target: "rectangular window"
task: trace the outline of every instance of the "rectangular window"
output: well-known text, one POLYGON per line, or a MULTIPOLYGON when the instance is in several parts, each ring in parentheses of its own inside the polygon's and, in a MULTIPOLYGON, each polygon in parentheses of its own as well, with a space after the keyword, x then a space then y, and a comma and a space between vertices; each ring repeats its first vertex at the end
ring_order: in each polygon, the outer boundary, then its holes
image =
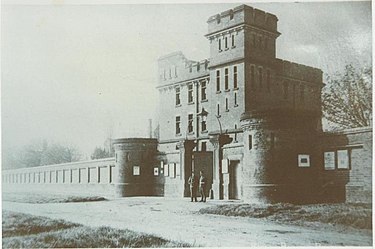
POLYGON ((228 100, 228 98, 226 98, 225 101, 225 108, 227 112, 229 111, 228 100))
POLYGON ((201 151, 206 151, 207 149, 207 142, 202 142, 201 145, 201 151))
POLYGON ((207 130, 206 121, 207 120, 202 120, 201 125, 202 132, 205 132, 207 130))
POLYGON ((201 100, 206 100, 207 98, 206 89, 207 85, 206 87, 206 81, 202 81, 204 82, 201 82, 201 100))
POLYGON ((324 169, 327 170, 334 170, 335 168, 335 152, 333 151, 329 151, 331 152, 324 152, 324 169))
POLYGON ((228 90, 229 88, 229 72, 228 68, 225 68, 225 90, 228 90))
POLYGON ((219 118, 220 114, 220 106, 221 105, 217 104, 217 115, 219 118))
POLYGON ((191 133, 193 132, 193 114, 189 114, 188 117, 188 132, 191 133))
POLYGON ((267 91, 270 92, 271 86, 271 77, 270 70, 267 70, 267 77, 266 75, 267 79, 266 77, 267 83, 267 91))
POLYGON ((225 37, 225 49, 228 49, 228 39, 229 38, 225 37))
POLYGON ((172 76, 172 70, 173 69, 169 68, 169 77, 171 80, 172 76))
POLYGON ((238 106, 237 99, 237 93, 234 93, 234 107, 237 107, 238 106))
POLYGON ((234 35, 231 36, 232 40, 232 47, 235 47, 235 39, 234 35))
POLYGON ((189 84, 188 87, 188 103, 193 103, 193 84, 189 84))
POLYGON ((154 167, 154 176, 158 176, 159 174, 159 168, 158 167, 154 167))
POLYGON ((174 72, 176 78, 177 76, 177 66, 174 66, 174 72))
POLYGON ((298 166, 301 167, 310 167, 310 155, 303 154, 299 154, 301 155, 298 155, 298 166))
POLYGON ((221 45, 221 39, 219 37, 218 44, 218 48, 220 52, 222 50, 221 45))
POLYGON ((236 132, 235 131, 234 138, 234 142, 237 142, 237 125, 235 124, 234 128, 236 132))
POLYGON ((220 70, 217 70, 216 73, 216 91, 219 92, 220 92, 220 70))
POLYGON ((175 89, 176 93, 176 105, 180 105, 181 104, 180 93, 180 87, 178 87, 175 89))
POLYGON ((252 142, 252 135, 250 135, 248 136, 249 150, 251 150, 253 145, 252 142))
POLYGON ((256 89, 255 88, 255 70, 254 66, 251 66, 250 71, 250 79, 252 88, 256 89))
POLYGON ((237 75, 237 66, 234 66, 233 69, 233 85, 234 89, 237 89, 238 88, 237 75))
POLYGON ((197 72, 201 71, 200 70, 200 64, 201 63, 197 62, 197 72))
POLYGON ((340 169, 349 169, 349 155, 348 150, 338 150, 337 153, 337 168, 340 169))
POLYGON ((180 125, 181 121, 180 116, 177 116, 176 119, 176 135, 180 134, 181 132, 180 125))
POLYGON ((263 70, 260 66, 260 68, 258 68, 259 84, 260 89, 262 89, 263 79, 263 70))

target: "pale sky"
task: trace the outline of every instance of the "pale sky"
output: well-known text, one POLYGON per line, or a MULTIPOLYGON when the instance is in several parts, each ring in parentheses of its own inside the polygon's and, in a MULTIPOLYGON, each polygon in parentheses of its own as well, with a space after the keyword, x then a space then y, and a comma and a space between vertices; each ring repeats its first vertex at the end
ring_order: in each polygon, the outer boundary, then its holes
MULTIPOLYGON (((65 4, 27 5, 3 5, 1 25, 2 141, 3 151, 24 145, 35 139, 47 139, 62 143, 72 144, 88 155, 107 138, 112 130, 114 137, 134 137, 147 136, 148 118, 156 118, 156 109, 158 101, 158 92, 155 88, 157 83, 157 57, 180 50, 190 59, 199 60, 209 57, 209 42, 205 37, 208 17, 239 5, 234 3, 222 4, 211 4, 125 5, 69 5, 65 4)), ((282 34, 277 40, 277 57, 320 68, 328 75, 342 70, 345 64, 370 65, 372 56, 371 45, 371 2, 332 2, 325 3, 247 3, 252 6, 277 15, 279 19, 278 29, 282 34)))

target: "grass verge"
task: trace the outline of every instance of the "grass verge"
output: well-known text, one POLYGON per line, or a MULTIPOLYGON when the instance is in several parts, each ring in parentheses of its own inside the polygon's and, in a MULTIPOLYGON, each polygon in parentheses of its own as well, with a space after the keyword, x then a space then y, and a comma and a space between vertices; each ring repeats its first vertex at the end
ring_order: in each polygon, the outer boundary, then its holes
POLYGON ((213 214, 231 216, 237 216, 257 218, 266 218, 273 221, 293 223, 294 224, 303 225, 307 222, 319 222, 337 225, 343 225, 361 229, 372 229, 372 209, 371 204, 320 204, 304 205, 280 204, 259 205, 255 204, 235 204, 214 206, 201 209, 199 212, 202 214, 213 214))
POLYGON ((25 193, 3 193, 2 197, 3 201, 19 202, 24 203, 31 203, 35 204, 48 203, 57 203, 78 202, 101 201, 106 201, 107 199, 103 197, 97 196, 71 196, 63 195, 47 194, 25 193))
POLYGON ((6 211, 2 211, 3 221, 2 220, 3 232, 2 247, 5 248, 99 248, 110 247, 114 248, 131 247, 192 247, 189 244, 166 240, 155 236, 126 230, 115 229, 107 227, 93 228, 72 223, 67 222, 63 220, 55 220, 43 217, 36 216, 6 211))

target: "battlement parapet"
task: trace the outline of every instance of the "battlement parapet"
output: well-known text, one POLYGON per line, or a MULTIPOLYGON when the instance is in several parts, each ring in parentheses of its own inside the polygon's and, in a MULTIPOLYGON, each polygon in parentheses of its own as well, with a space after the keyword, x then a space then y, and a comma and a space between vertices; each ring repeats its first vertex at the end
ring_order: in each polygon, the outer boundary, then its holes
POLYGON ((159 82, 159 86, 165 85, 169 85, 174 83, 207 76, 209 75, 209 60, 205 59, 200 61, 196 61, 190 60, 185 57, 182 52, 179 51, 163 56, 158 59, 159 82))
POLYGON ((322 83, 322 77, 323 73, 320 69, 288 61, 279 59, 276 59, 276 69, 278 74, 286 77, 293 78, 300 80, 312 82, 317 83, 322 83))
POLYGON ((245 5, 241 5, 234 8, 209 17, 208 22, 208 36, 215 33, 228 28, 233 27, 243 24, 252 26, 266 30, 273 33, 278 33, 277 28, 277 24, 278 18, 273 14, 245 5))

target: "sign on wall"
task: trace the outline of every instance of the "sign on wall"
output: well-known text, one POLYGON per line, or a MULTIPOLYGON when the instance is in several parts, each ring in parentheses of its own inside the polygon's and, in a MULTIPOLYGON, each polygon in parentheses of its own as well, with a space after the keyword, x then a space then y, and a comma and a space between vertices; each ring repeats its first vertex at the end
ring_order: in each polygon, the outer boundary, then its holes
POLYGON ((230 160, 226 159, 223 159, 222 162, 222 173, 225 173, 223 174, 228 173, 229 173, 228 166, 228 161, 230 160))
POLYGON ((349 169, 349 155, 348 150, 339 150, 337 151, 338 163, 338 169, 349 169))
POLYGON ((176 168, 175 166, 176 170, 176 175, 177 177, 180 176, 180 170, 181 172, 180 164, 178 163, 175 164, 176 168))
POLYGON ((135 176, 136 175, 140 175, 140 166, 133 166, 133 175, 135 176))
POLYGON ((170 163, 169 166, 169 174, 171 178, 175 178, 175 164, 174 163, 170 163))
POLYGON ((301 167, 310 167, 310 155, 304 154, 299 154, 298 157, 298 166, 301 167))
POLYGON ((167 163, 165 166, 164 164, 164 176, 169 176, 169 167, 167 163))
POLYGON ((335 168, 335 152, 324 152, 324 166, 325 170, 334 170, 335 168))

